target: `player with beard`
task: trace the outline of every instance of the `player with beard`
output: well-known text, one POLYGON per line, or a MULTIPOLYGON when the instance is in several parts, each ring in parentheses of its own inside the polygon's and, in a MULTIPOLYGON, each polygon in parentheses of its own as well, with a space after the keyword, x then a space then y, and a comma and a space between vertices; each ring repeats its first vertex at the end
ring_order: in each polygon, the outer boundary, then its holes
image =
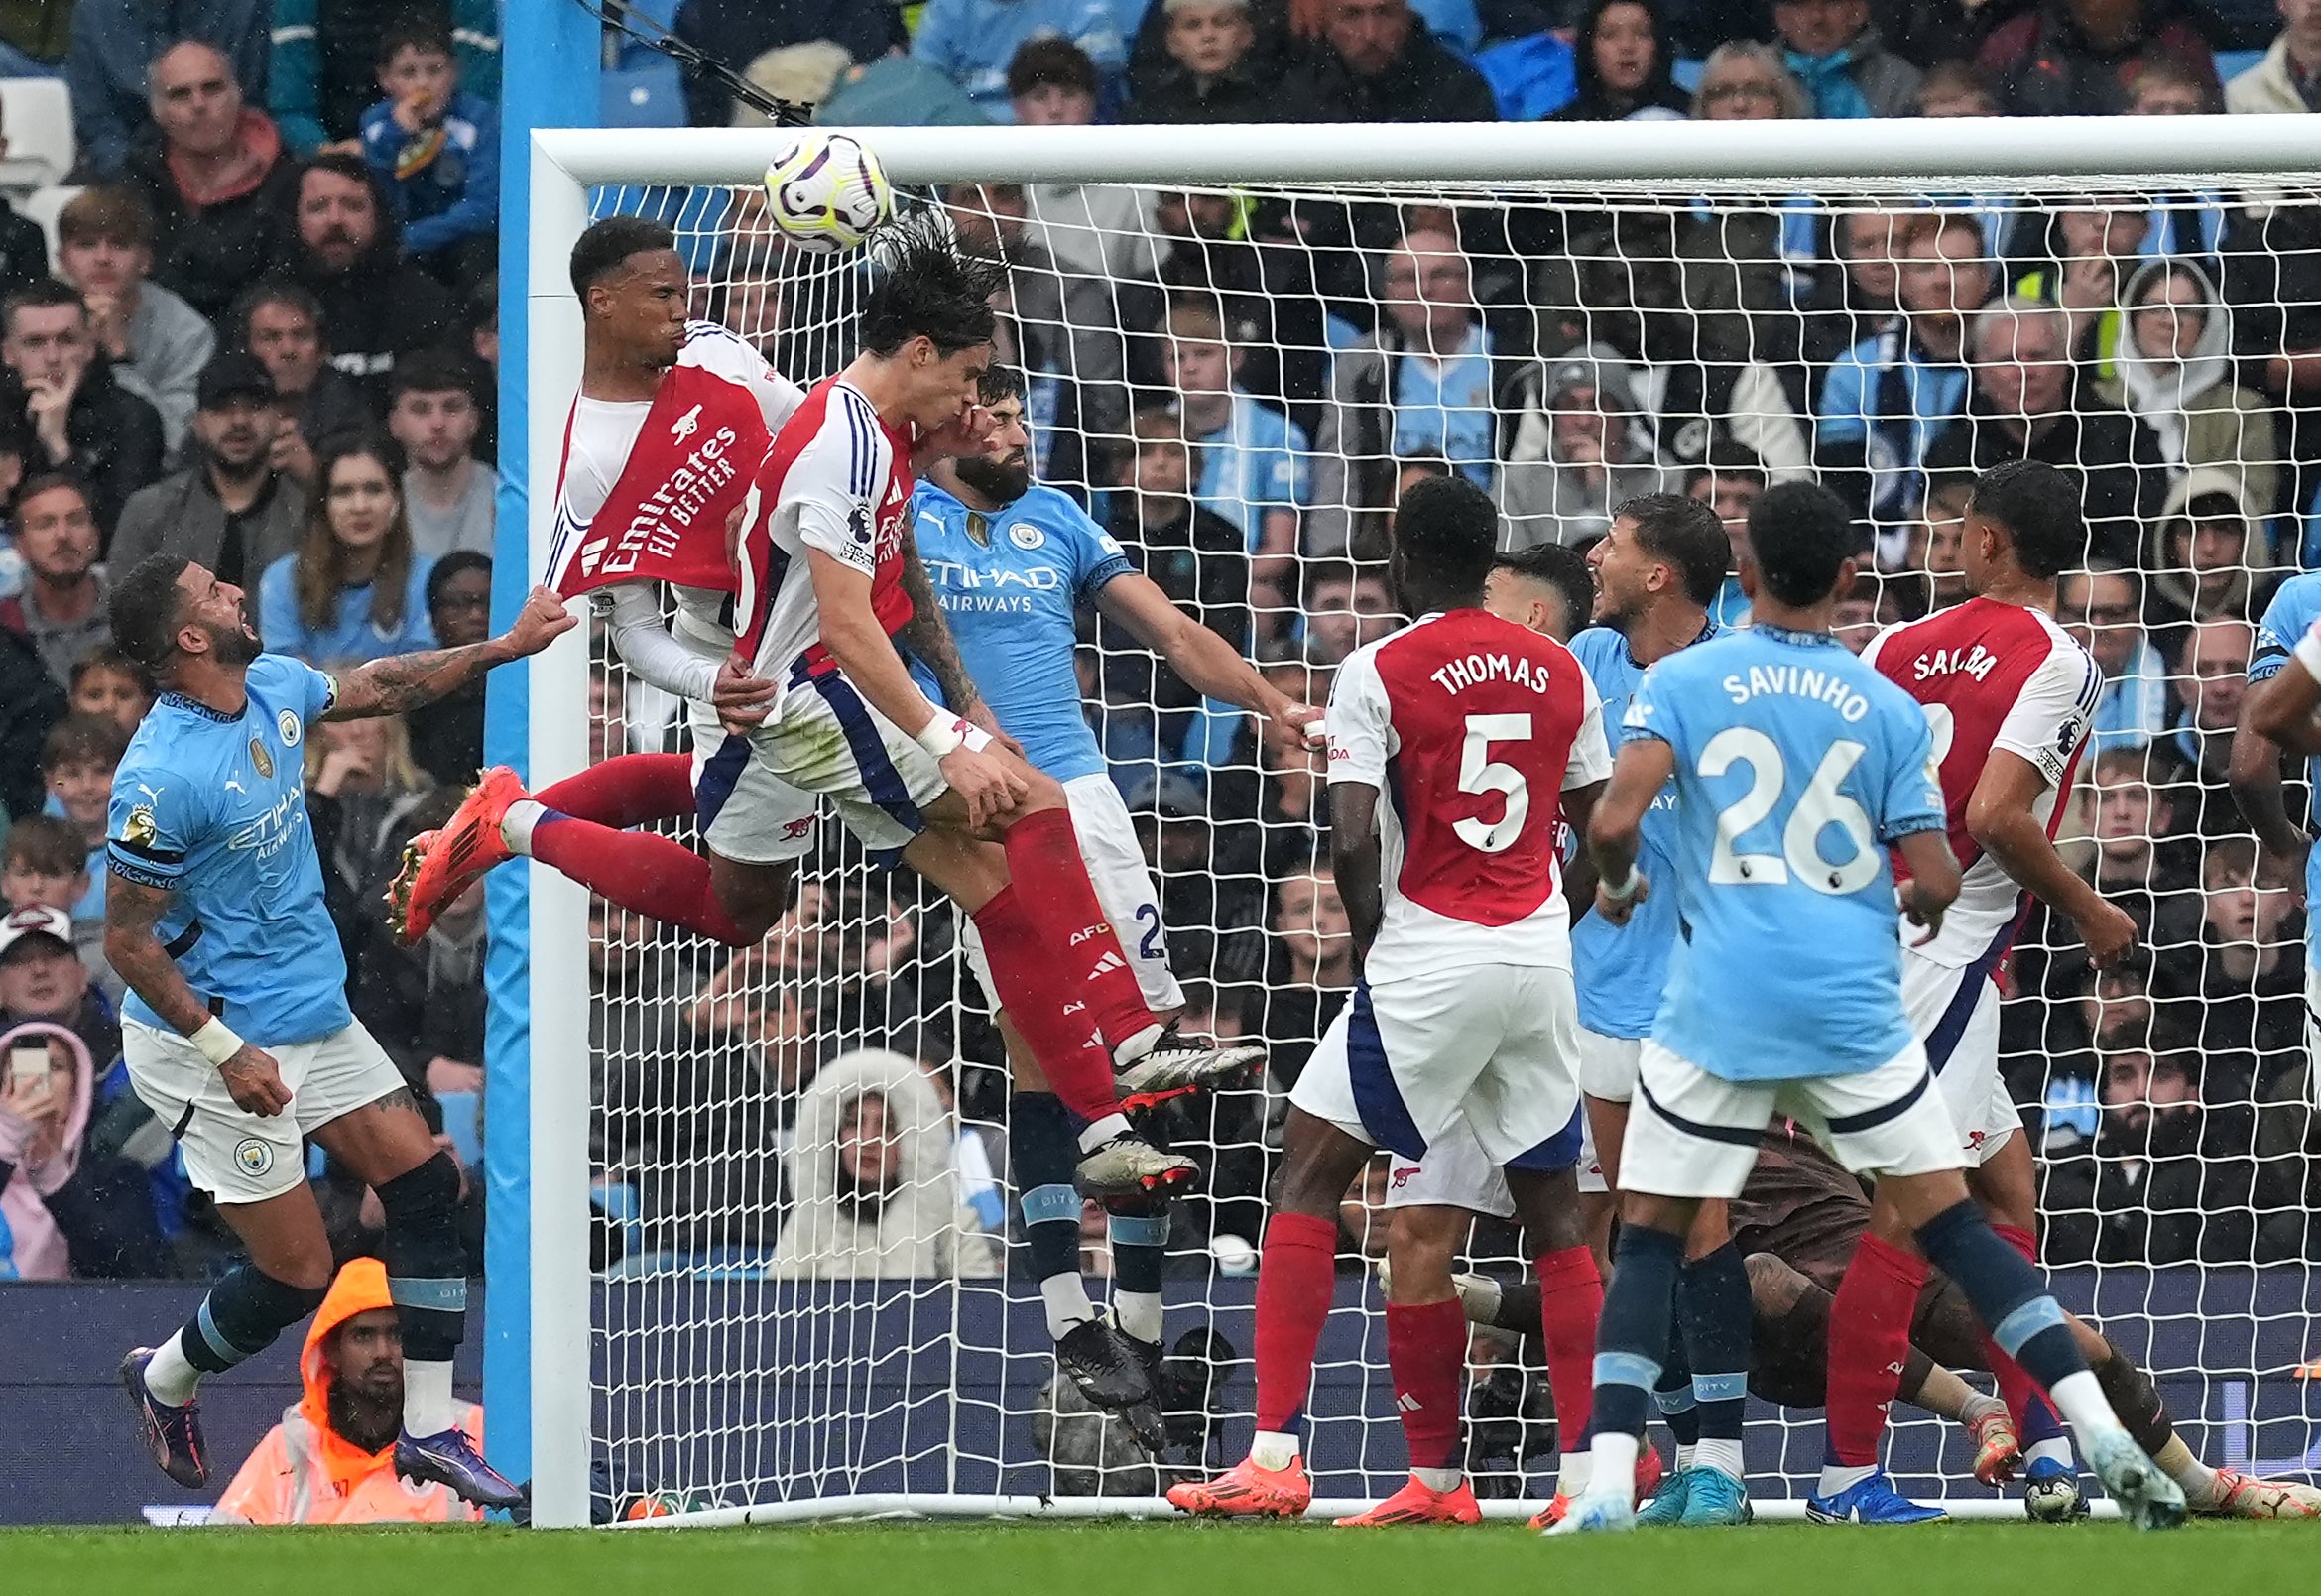
MULTIPOLYGON (((1022 381, 1014 369, 994 364, 980 379, 979 397, 995 428, 985 454, 940 461, 916 487, 912 505, 914 532, 931 590, 913 595, 921 611, 940 606, 969 676, 984 685, 999 726, 1020 742, 1031 765, 1060 783, 1101 908, 1116 926, 1147 1003, 1163 1017, 1182 1008, 1183 996, 1169 967, 1159 900, 1130 817, 1082 710, 1075 672, 1076 620, 1083 602, 1159 656, 1201 695, 1257 713, 1281 740, 1300 740, 1320 712, 1281 694, 1233 646, 1185 613, 1067 495, 1032 482, 1022 381)), ((1005 1012, 1001 1013, 1013 1080, 1008 1140, 1029 1249, 1061 1367, 1095 1407, 1128 1411, 1155 1442, 1160 1438, 1151 1380, 1162 1355, 1160 1280, 1168 1216, 1115 1213, 1109 1221, 1116 1289, 1111 1321, 1099 1316, 1086 1295, 1079 1265, 1079 1199, 1071 1185, 1077 1151, 1067 1114, 1005 1012)), ((1123 1100, 1136 1109, 1179 1085, 1156 1075, 1148 1061, 1132 1065, 1119 1078, 1123 1100)), ((986 994, 996 990, 971 920, 962 933, 966 951, 986 994)), ((950 693, 921 661, 913 670, 930 698, 947 702, 950 693)))

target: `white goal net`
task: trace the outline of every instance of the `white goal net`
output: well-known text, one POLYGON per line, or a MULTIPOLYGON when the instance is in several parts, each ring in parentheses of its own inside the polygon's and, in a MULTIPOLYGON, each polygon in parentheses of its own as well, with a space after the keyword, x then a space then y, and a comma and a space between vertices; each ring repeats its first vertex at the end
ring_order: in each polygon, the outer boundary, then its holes
MULTIPOLYGON (((2321 457, 2321 142, 2296 118, 2259 139, 2242 126, 1875 124, 1834 152, 1790 126, 1267 130, 1259 143, 1158 129, 868 132, 908 205, 945 206, 965 242, 1011 261, 1001 355, 1025 374, 1038 478, 1073 493, 1146 570, 1296 697, 1323 702, 1336 659, 1398 621, 1382 563, 1397 491, 1420 473, 1462 472, 1498 496, 1510 546, 1586 548, 1629 496, 1693 492, 1735 517, 1764 482, 1817 476, 1858 507, 1868 572, 1840 618, 1852 639, 1960 599, 1960 489, 1981 468, 2027 452, 2083 473, 2093 548, 2062 615, 2111 682, 2061 822, 2066 858, 2139 921, 2140 950, 2097 973, 2069 922, 2034 910, 2002 980, 2004 1068, 2040 1165, 2043 1250, 2059 1293, 2151 1370, 2183 1433, 2208 1461, 2303 1474, 2318 1452, 2314 1092, 2308 1058, 2302 863, 2277 851, 2307 807, 2302 765, 2232 760, 2236 716, 2275 591, 2306 562, 2321 457)), ((1174 1216, 1164 1284, 1174 1449, 1161 1463, 1059 1399, 1007 1154, 1005 1061, 945 905, 909 873, 880 871, 826 819, 792 915, 741 955, 644 921, 536 880, 535 1048, 586 1049, 587 1258, 567 1217, 573 1180, 536 1190, 536 1303, 585 1317, 538 1388, 561 1438, 585 1422, 597 1515, 658 1492, 680 1511, 804 1515, 894 1504, 993 1512, 1044 1498, 1149 1510, 1170 1479, 1238 1458, 1250 1430, 1254 1264, 1286 1087, 1351 983, 1317 762, 1282 758, 1110 623, 1086 616, 1079 656, 1086 710, 1154 861, 1160 937, 1189 995, 1188 1028, 1267 1042, 1267 1078, 1163 1121, 1208 1181, 1174 1216)), ((786 250, 748 181, 781 134, 544 135, 536 171, 534 436, 561 420, 577 375, 576 327, 551 322, 569 242, 588 218, 625 210, 668 221, 695 272, 695 314, 738 331, 802 385, 844 364, 857 262, 786 250)), ((1339 1285, 1307 1412, 1306 1454, 1321 1498, 1383 1496, 1404 1470, 1375 1277, 1392 1174, 1385 1159, 1345 1200, 1339 1285)), ((535 782, 617 752, 683 749, 682 713, 625 675, 603 639, 537 668, 535 782)), ((1553 1426, 1536 1346, 1479 1329, 1472 1358, 1468 1462, 1488 1496, 1541 1500, 1552 1490, 1553 1426)), ((1819 1412, 1752 1404, 1750 1483, 1762 1499, 1801 1496, 1822 1458, 1819 1412)), ((1899 1405, 1889 1457, 1904 1491, 1982 1502, 1963 1435, 1899 1405)), ((1527 1268, 1513 1228, 1481 1221, 1460 1267, 1512 1281, 1527 1268)), ((555 1168, 576 1172, 577 1085, 561 1090, 555 1168)), ((1111 1270, 1102 1220, 1087 1220, 1082 1259, 1094 1291, 1111 1270)), ((534 449, 536 521, 556 457, 534 449)))

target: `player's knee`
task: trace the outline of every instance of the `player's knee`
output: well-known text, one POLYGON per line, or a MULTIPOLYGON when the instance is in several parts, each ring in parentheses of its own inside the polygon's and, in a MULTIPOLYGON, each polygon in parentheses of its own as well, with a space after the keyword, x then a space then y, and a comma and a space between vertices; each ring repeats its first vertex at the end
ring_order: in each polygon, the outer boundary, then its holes
POLYGON ((460 1193, 459 1167, 449 1154, 439 1150, 415 1167, 375 1187, 384 1211, 388 1235, 451 1230, 460 1193))
POLYGON ((1044 810, 1063 809, 1068 807, 1068 799, 1063 788, 1055 779, 1027 765, 1020 773, 1027 781, 1027 793, 1017 807, 1020 815, 1044 810))
POLYGON ((767 935, 789 908, 795 869, 787 863, 770 866, 746 865, 711 855, 712 886, 719 904, 741 939, 738 945, 753 946, 767 935))

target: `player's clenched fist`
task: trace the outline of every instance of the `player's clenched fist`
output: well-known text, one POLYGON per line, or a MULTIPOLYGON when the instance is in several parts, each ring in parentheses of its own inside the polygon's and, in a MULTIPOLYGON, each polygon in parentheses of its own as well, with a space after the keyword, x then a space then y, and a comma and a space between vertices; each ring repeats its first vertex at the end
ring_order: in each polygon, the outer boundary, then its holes
POLYGON ((283 1082, 275 1059, 262 1049, 246 1044, 219 1068, 220 1075, 236 1105, 246 1111, 266 1118, 278 1115, 290 1104, 292 1095, 283 1082))
POLYGON ((980 830, 999 814, 1015 808, 1029 793, 1029 784, 1002 760, 962 745, 944 756, 939 763, 944 779, 966 803, 970 830, 980 830))
POLYGON ((1631 873, 1632 889, 1623 894, 1614 896, 1600 880, 1595 903, 1596 913, 1615 927, 1625 925, 1637 907, 1648 899, 1649 891, 1649 880, 1639 869, 1631 873))
POLYGON ((577 621, 557 594, 548 586, 535 586, 504 639, 513 657, 522 658, 539 653, 557 637, 576 626, 577 621))

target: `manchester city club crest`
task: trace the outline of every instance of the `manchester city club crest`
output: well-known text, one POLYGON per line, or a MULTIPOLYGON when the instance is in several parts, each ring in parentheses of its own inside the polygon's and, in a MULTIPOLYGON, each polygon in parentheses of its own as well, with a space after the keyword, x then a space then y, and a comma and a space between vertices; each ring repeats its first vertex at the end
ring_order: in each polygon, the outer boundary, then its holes
POLYGON ((233 1153, 234 1163, 245 1173, 252 1176, 263 1176, 271 1170, 274 1161, 274 1151, 268 1143, 256 1138, 245 1138, 236 1144, 233 1153))
POLYGON ((275 767, 271 756, 261 739, 252 737, 248 746, 253 763, 262 778, 271 779, 275 773, 275 767))
POLYGON ((280 737, 284 748, 295 748, 301 742, 302 726, 299 718, 293 710, 285 708, 278 712, 277 723, 280 737))
POLYGON ((1036 550, 1043 546, 1045 540, 1043 531, 1032 524, 1019 522, 1009 525, 1008 538, 1015 547, 1027 551, 1036 550))

